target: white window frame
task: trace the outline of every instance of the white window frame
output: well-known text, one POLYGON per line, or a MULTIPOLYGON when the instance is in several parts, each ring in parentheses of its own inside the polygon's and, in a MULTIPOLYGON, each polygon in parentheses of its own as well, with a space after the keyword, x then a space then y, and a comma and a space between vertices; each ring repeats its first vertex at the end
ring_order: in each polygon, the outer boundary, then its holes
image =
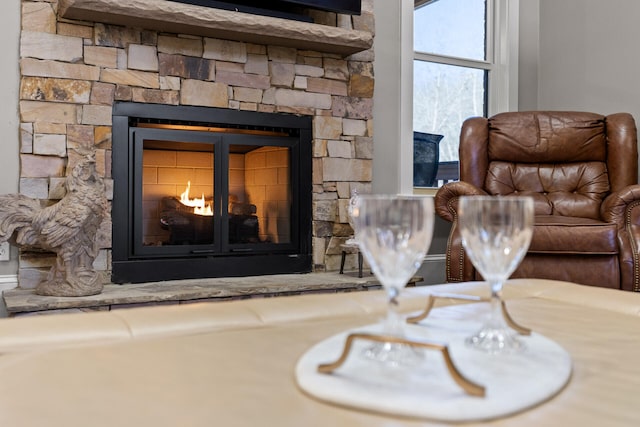
MULTIPOLYGON (((488 70, 488 99, 487 112, 489 116, 502 112, 518 110, 518 55, 519 33, 519 0, 487 0, 487 33, 486 60, 480 61, 466 59, 443 55, 432 54, 414 51, 412 46, 413 56, 411 61, 413 69, 413 60, 420 60, 444 64, 488 70)), ((427 193, 435 192, 435 190, 414 189, 413 192, 427 193)), ((411 107, 409 111, 413 111, 413 98, 411 90, 411 107)), ((408 146, 407 150, 411 151, 410 157, 412 162, 412 146, 408 146)), ((411 176, 402 181, 406 184, 411 176)), ((407 168, 412 172, 412 164, 407 168)), ((409 84, 413 85, 412 77, 409 84)))

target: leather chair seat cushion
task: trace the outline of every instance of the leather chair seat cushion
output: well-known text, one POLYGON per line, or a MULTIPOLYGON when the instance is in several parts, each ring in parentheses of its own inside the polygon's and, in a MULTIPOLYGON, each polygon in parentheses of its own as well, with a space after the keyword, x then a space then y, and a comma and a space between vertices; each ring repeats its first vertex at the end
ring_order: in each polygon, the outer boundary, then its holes
POLYGON ((614 254, 618 254, 617 235, 617 229, 615 224, 587 218, 573 217, 554 215, 535 215, 535 228, 528 253, 578 254, 583 255, 614 254))

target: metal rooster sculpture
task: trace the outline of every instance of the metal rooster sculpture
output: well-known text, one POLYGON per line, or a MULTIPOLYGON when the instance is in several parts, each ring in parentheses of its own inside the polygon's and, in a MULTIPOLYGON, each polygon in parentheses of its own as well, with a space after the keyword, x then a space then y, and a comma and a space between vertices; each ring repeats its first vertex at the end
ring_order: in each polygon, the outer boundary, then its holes
POLYGON ((20 194, 0 195, 0 242, 7 241, 24 249, 40 249, 57 253, 56 263, 50 270, 45 280, 37 286, 35 293, 39 295, 62 296, 82 296, 99 294, 103 288, 101 275, 94 270, 93 263, 98 253, 96 236, 101 223, 108 211, 103 178, 96 173, 95 152, 81 153, 81 158, 67 175, 65 184, 67 193, 58 203, 43 208, 40 201, 20 194))

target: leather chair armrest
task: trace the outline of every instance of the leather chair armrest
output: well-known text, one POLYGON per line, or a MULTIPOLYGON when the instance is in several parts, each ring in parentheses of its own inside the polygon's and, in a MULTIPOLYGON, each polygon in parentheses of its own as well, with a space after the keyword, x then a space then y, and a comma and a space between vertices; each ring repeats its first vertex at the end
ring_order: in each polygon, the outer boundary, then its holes
POLYGON ((444 184, 443 186, 439 188, 434 199, 436 214, 447 221, 452 222, 456 216, 458 198, 461 196, 474 195, 487 195, 488 193, 472 184, 462 181, 457 181, 444 184))
POLYGON ((616 224, 618 231, 619 256, 620 274, 620 289, 630 291, 640 292, 640 278, 637 274, 638 247, 640 247, 640 185, 636 184, 628 186, 617 192, 614 192, 605 199, 601 206, 601 216, 604 221, 616 224))
MULTIPOLYGON (((640 217, 640 184, 628 186, 617 192, 611 193, 604 201, 601 206, 601 217, 606 222, 616 223, 619 229, 624 228, 627 224, 627 218, 640 217), (633 211, 637 211, 635 215, 631 215, 633 211)), ((632 221, 630 225, 635 224, 632 221)))

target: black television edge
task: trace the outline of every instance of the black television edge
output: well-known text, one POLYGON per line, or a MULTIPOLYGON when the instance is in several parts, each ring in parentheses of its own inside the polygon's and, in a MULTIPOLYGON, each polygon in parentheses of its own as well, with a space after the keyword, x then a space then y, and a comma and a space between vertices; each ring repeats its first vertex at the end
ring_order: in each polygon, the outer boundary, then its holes
POLYGON ((283 3, 290 3, 312 8, 346 14, 354 14, 359 15, 361 12, 361 0, 283 0, 283 3))
POLYGON ((259 0, 226 0, 222 1, 212 0, 172 0, 174 1, 202 6, 228 10, 235 10, 240 12, 272 16, 284 18, 310 21, 310 18, 300 15, 296 8, 305 7, 337 13, 357 15, 361 14, 361 0, 273 0, 269 1, 259 0))

